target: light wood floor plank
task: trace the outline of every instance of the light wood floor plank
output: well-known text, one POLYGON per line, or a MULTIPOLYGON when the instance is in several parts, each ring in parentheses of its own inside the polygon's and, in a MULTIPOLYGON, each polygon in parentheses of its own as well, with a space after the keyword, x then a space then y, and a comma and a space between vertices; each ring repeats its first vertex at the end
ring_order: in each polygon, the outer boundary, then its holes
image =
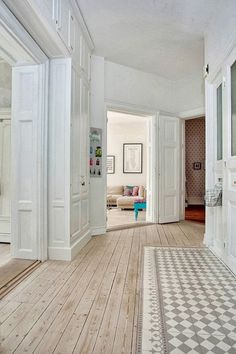
MULTIPOLYGON (((11 336, 5 341, 11 348, 11 350, 15 349, 24 338, 29 343, 29 347, 25 347, 24 351, 31 353, 33 348, 36 348, 41 339, 44 345, 43 340, 49 335, 48 344, 57 338, 56 334, 61 324, 61 317, 62 319, 61 311, 65 309, 65 317, 64 322, 66 319, 66 314, 71 310, 73 303, 73 299, 80 295, 85 281, 86 284, 86 279, 90 277, 94 268, 95 269, 105 251, 104 247, 97 246, 96 248, 91 250, 85 257, 81 259, 77 268, 72 267, 69 273, 66 267, 61 274, 61 275, 36 306, 34 306, 25 318, 21 326, 16 329, 12 335, 17 337, 13 345, 11 336), (55 319, 55 325, 59 323, 55 332, 54 336, 49 336, 50 331, 48 330, 54 321, 55 319), (91 256, 94 255, 94 266, 91 265, 91 256), (30 334, 29 332, 33 326, 33 330, 30 334), (29 337, 25 336, 29 333, 29 337)), ((22 353, 21 348, 26 345, 23 343, 15 352, 22 353)), ((46 353, 47 344, 42 352, 46 353)), ((112 242, 112 240, 108 240, 108 244, 112 242)), ((71 263, 67 262, 70 268, 71 263)))
POLYGON ((159 225, 148 225, 143 227, 110 232, 103 236, 94 237, 81 251, 77 257, 71 262, 48 261, 44 263, 0 302, 0 354, 21 353, 53 354, 92 353, 135 354, 136 348, 138 313, 142 282, 141 278, 143 257, 143 247, 148 246, 160 246, 191 247, 202 246, 204 230, 204 225, 188 222, 175 223, 177 224, 159 225))

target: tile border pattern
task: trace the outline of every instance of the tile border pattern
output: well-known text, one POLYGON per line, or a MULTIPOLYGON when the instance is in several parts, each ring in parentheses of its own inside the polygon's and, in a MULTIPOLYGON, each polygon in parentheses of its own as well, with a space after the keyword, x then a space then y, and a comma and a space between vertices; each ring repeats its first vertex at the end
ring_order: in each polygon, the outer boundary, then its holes
POLYGON ((144 247, 144 265, 143 269, 137 341, 137 353, 179 354, 184 353, 199 354, 212 353, 236 353, 236 278, 224 265, 221 261, 214 256, 210 250, 203 248, 144 247))

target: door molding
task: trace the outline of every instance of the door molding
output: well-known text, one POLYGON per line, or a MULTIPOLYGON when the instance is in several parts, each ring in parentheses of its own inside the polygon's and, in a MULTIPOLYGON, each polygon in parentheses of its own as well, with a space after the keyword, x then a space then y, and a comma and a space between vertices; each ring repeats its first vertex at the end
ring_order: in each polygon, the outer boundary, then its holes
MULTIPOLYGON (((47 169, 48 151, 47 147, 48 135, 48 76, 49 72, 48 65, 48 58, 42 50, 17 19, 4 3, 2 0, 0 0, 0 39, 2 46, 5 49, 0 50, 0 56, 12 66, 16 67, 23 66, 25 67, 33 65, 38 66, 39 75, 38 96, 38 109, 37 113, 38 119, 37 144, 38 177, 37 184, 37 190, 36 205, 38 222, 37 225, 37 252, 36 259, 43 261, 47 259, 47 245, 48 241, 47 218, 47 169)), ((12 251, 14 251, 14 245, 12 244, 12 251)), ((11 161, 13 161, 14 157, 13 155, 11 161)))
MULTIPOLYGON (((157 175, 159 159, 158 158, 157 148, 158 144, 158 121, 160 112, 157 110, 149 109, 149 108, 133 104, 130 104, 112 100, 105 100, 104 119, 106 123, 104 131, 104 141, 107 142, 107 111, 113 111, 142 116, 152 117, 152 124, 151 131, 148 133, 152 135, 152 151, 153 151, 151 172, 152 176, 152 200, 153 200, 151 213, 152 217, 152 220, 148 220, 149 222, 158 223, 159 221, 159 203, 157 203, 157 198, 159 191, 158 175, 157 175)), ((104 201, 106 202, 107 177, 105 173, 103 186, 104 190, 104 201)), ((104 156, 108 155, 107 154, 107 144, 105 144, 104 156)), ((107 227, 105 224, 105 231, 107 227)), ((105 208, 105 214, 106 212, 106 206, 105 208)))

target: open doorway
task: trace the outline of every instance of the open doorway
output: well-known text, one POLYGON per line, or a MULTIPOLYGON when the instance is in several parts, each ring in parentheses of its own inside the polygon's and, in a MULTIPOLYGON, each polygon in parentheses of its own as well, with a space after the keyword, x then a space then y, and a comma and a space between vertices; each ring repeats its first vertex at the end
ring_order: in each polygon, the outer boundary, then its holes
POLYGON ((205 208, 204 204, 205 184, 205 119, 203 116, 202 118, 190 119, 185 121, 185 174, 186 178, 185 199, 185 219, 188 220, 204 223, 205 221, 205 208))
POLYGON ((22 259, 13 259, 11 249, 12 240, 11 233, 11 125, 12 111, 11 107, 12 87, 12 67, 4 59, 0 58, 0 294, 6 290, 7 286, 23 272, 24 272, 36 262, 34 260, 22 259))
POLYGON ((47 220, 45 216, 47 212, 47 199, 45 198, 47 189, 46 171, 47 153, 47 122, 48 102, 47 98, 48 66, 48 59, 33 39, 26 31, 5 5, 1 2, 0 7, 0 97, 0 299, 24 277, 31 272, 40 261, 47 258, 47 220))
POLYGON ((150 193, 150 159, 149 139, 151 117, 121 112, 109 111, 107 113, 107 206, 107 225, 108 229, 122 227, 138 225, 146 223, 150 220, 147 215, 148 201, 150 193))

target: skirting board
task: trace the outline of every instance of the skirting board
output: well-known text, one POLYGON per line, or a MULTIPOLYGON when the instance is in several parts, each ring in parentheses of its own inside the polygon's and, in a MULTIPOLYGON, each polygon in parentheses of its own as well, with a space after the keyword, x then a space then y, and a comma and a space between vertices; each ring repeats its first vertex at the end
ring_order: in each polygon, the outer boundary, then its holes
POLYGON ((11 243, 11 235, 9 234, 0 234, 0 242, 7 243, 11 243))
POLYGON ((50 260, 60 260, 69 261, 73 260, 81 249, 90 241, 91 237, 91 233, 89 230, 83 237, 75 241, 73 245, 70 247, 65 248, 55 247, 49 247, 48 250, 48 255, 50 260))
POLYGON ((200 197, 188 197, 188 205, 204 205, 204 200, 200 197))
POLYGON ((91 230, 91 235, 93 236, 102 235, 106 234, 106 231, 107 227, 106 226, 103 226, 99 227, 92 227, 91 230))

